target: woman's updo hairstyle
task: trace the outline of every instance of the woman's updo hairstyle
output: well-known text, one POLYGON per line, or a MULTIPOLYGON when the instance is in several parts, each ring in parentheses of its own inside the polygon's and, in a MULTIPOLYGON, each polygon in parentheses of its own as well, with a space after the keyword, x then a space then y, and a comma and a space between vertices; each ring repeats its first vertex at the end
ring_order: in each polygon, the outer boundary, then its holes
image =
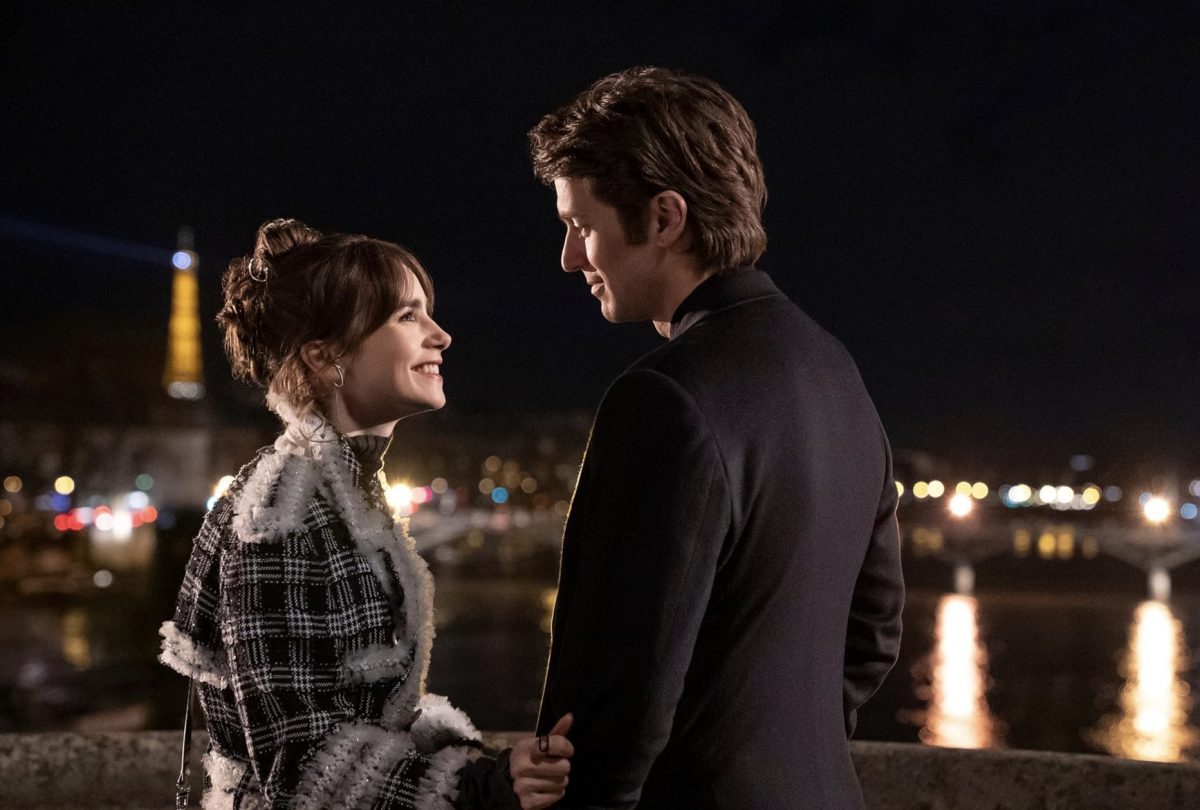
POLYGON ((223 305, 217 316, 234 376, 266 390, 269 400, 280 400, 304 415, 320 400, 316 377, 301 358, 300 348, 314 339, 326 342, 336 358, 354 352, 365 338, 387 321, 405 301, 413 298, 409 279, 416 278, 433 310, 432 281, 415 257, 401 245, 360 235, 323 234, 294 219, 274 219, 259 227, 252 254, 232 260, 223 277, 223 305))

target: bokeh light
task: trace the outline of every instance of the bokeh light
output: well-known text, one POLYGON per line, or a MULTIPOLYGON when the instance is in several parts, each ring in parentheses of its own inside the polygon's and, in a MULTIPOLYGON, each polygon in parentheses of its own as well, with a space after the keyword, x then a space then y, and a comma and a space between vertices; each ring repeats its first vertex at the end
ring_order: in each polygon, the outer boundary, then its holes
POLYGON ((963 518, 969 515, 973 510, 974 506, 971 494, 961 493, 956 493, 950 500, 949 510, 953 516, 963 518))
POLYGON ((1153 524, 1160 524, 1167 520, 1172 510, 1169 502, 1164 498, 1157 496, 1148 497, 1143 505, 1143 512, 1146 519, 1153 524))

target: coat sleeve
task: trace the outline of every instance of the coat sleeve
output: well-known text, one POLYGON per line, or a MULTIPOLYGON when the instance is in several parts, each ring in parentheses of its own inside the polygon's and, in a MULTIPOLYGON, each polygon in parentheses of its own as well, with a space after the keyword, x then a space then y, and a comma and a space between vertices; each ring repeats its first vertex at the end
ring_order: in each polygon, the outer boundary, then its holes
POLYGON ((900 558, 899 530, 895 514, 898 495, 891 468, 891 454, 884 436, 885 470, 883 485, 866 554, 856 581, 849 614, 845 649, 843 703, 847 737, 853 734, 857 720, 857 711, 878 688, 896 661, 899 653, 904 590, 900 558))
POLYGON ((566 528, 559 593, 553 625, 551 656, 538 727, 544 734, 564 712, 576 715, 570 736, 576 751, 563 807, 633 807, 654 761, 668 740, 676 707, 713 584, 718 558, 730 525, 729 492, 718 447, 702 416, 686 392, 669 378, 655 371, 637 370, 623 375, 610 389, 597 415, 566 528))
MULTIPOLYGON (((355 592, 354 577, 371 575, 338 563, 335 553, 320 550, 330 531, 295 533, 276 543, 237 542, 224 561, 221 598, 222 632, 229 659, 230 684, 255 779, 272 808, 372 807, 378 810, 418 807, 451 808, 460 772, 478 748, 478 733, 465 716, 442 699, 422 699, 422 714, 409 729, 384 728, 376 719, 394 678, 364 682, 348 673, 342 663, 347 643, 338 633, 355 620, 348 611, 372 611, 374 602, 339 598, 355 592)), ((389 662, 377 660, 384 670, 389 662)))

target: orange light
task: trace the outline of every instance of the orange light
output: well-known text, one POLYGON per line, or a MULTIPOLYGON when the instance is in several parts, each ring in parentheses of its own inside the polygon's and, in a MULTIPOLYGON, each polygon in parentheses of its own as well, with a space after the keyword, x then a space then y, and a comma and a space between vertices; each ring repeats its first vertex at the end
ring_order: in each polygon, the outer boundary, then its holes
POLYGON ((158 514, 156 508, 152 506, 148 506, 141 510, 139 514, 143 522, 148 523, 152 523, 156 521, 158 514))

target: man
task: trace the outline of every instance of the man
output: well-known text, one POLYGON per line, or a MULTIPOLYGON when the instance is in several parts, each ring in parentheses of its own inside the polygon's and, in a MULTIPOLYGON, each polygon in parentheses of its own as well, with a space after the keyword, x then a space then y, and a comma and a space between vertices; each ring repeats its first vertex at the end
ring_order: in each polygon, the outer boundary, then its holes
POLYGON ((606 77, 530 131, 535 174, 556 189, 559 216, 567 228, 561 267, 582 276, 609 322, 652 320, 669 342, 640 359, 611 385, 597 414, 565 529, 558 596, 538 732, 573 711, 575 756, 564 807, 861 808, 863 804, 847 743, 858 707, 874 692, 897 658, 903 596, 889 448, 877 415, 848 353, 753 267, 767 243, 760 216, 767 196, 752 123, 739 103, 712 81, 656 68, 637 68, 606 77))

